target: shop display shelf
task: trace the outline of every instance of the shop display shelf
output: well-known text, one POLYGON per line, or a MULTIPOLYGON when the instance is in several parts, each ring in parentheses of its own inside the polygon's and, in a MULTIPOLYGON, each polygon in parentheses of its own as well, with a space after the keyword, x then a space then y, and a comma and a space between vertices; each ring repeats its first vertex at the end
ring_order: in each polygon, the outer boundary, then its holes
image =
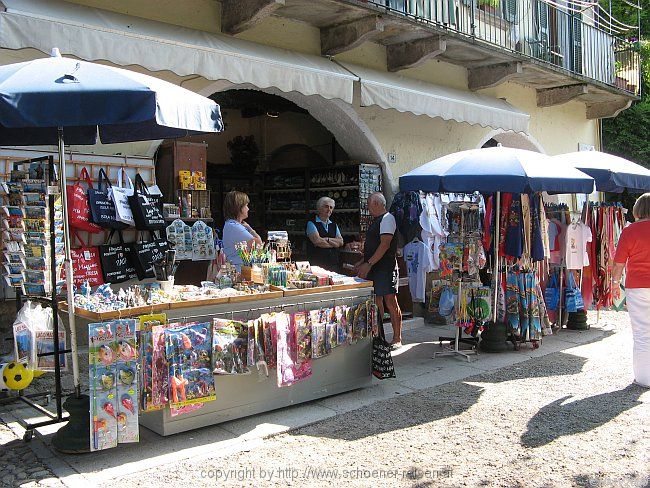
POLYGON ((236 303, 253 301, 282 298, 283 295, 281 291, 272 289, 272 291, 260 293, 238 296, 229 297, 229 303, 236 303))
POLYGON ((326 191, 331 190, 329 191, 342 190, 356 190, 360 189, 358 184, 357 185, 353 185, 331 186, 310 186, 310 191, 314 192, 315 191, 326 191))
POLYGON ((332 287, 329 285, 309 288, 297 289, 292 289, 285 287, 271 285, 271 290, 276 290, 280 292, 286 297, 298 296, 314 294, 328 292, 332 291, 332 287))
MULTIPOLYGON (((134 307, 116 311, 98 312, 94 312, 75 307, 74 313, 78 316, 93 320, 103 321, 136 316, 147 314, 151 314, 165 311, 170 309, 170 303, 162 303, 138 307, 134 307)), ((59 302, 59 310, 66 312, 69 310, 66 302, 59 302)))
POLYGON ((265 188, 264 193, 297 193, 306 192, 305 188, 275 188, 273 189, 266 189, 265 188))

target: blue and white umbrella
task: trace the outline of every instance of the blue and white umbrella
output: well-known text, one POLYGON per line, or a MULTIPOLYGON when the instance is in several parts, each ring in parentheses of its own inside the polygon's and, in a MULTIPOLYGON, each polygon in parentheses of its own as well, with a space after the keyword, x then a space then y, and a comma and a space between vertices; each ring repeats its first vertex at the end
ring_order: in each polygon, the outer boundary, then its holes
MULTIPOLYGON (((96 143, 98 139, 105 144, 181 137, 194 134, 215 133, 224 130, 219 106, 213 101, 183 88, 153 77, 123 69, 62 57, 55 47, 51 57, 20 63, 0 66, 0 145, 25 146, 58 144, 61 186, 65 190, 66 181, 64 144, 86 145, 96 143)), ((67 213, 66 191, 62 191, 66 250, 66 271, 73 363, 74 386, 78 394, 80 388, 74 319, 73 276, 67 213)))
POLYGON ((641 193, 650 191, 650 169, 621 157, 598 151, 580 151, 554 156, 553 159, 563 164, 572 166, 593 177, 598 191, 619 193, 625 190, 641 193))

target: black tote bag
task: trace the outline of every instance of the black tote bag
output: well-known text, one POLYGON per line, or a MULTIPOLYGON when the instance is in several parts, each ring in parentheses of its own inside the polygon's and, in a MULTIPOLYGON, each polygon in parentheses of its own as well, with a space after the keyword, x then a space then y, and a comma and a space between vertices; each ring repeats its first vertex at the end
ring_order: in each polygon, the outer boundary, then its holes
POLYGON ((112 186, 103 168, 99 172, 97 188, 89 188, 87 192, 90 208, 90 215, 91 221, 103 228, 112 229, 125 229, 128 225, 118 221, 116 218, 116 211, 110 190, 112 186))
POLYGON ((134 189, 134 194, 128 197, 129 205, 131 209, 135 223, 136 230, 157 230, 165 227, 165 222, 162 211, 162 197, 157 195, 151 195, 145 183, 140 174, 136 174, 134 189))
POLYGON ((111 243, 115 230, 112 230, 105 244, 98 246, 101 265, 104 282, 109 283, 121 283, 137 277, 136 270, 132 263, 129 245, 124 244, 121 231, 117 231, 119 237, 120 243, 115 245, 111 243))
POLYGON ((379 317, 378 322, 378 335, 373 337, 372 342, 372 374, 377 378, 382 380, 396 377, 391 353, 392 349, 392 345, 386 341, 382 320, 383 317, 379 317))
POLYGON ((134 243, 129 245, 130 251, 131 261, 135 268, 138 279, 155 278, 153 267, 153 263, 163 260, 166 252, 169 248, 169 244, 167 240, 156 235, 155 231, 150 231, 150 241, 139 241, 139 239, 134 243))

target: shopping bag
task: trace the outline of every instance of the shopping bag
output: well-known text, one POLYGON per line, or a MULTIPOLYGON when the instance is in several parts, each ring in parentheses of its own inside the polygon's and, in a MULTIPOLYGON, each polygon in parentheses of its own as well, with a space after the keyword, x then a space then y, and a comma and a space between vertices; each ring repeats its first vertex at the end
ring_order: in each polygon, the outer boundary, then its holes
POLYGON ((557 310, 559 303, 560 295, 560 291, 558 285, 556 273, 552 273, 550 277, 545 290, 544 297, 545 302, 547 310, 557 310))
MULTIPOLYGON (((90 286, 98 286, 104 283, 98 246, 91 246, 83 242, 77 231, 71 230, 71 238, 72 242, 76 238, 81 245, 81 247, 71 248, 71 252, 73 272, 73 282, 76 287, 80 286, 87 281, 90 286)), ((62 271, 62 281, 66 278, 66 270, 64 265, 62 271)))
POLYGON ((79 176, 79 180, 72 185, 67 185, 66 190, 67 204, 69 211, 69 215, 68 219, 70 227, 92 233, 100 232, 101 228, 90 220, 91 216, 90 212, 90 208, 86 191, 82 186, 82 182, 86 183, 89 189, 93 188, 92 182, 86 168, 83 167, 79 176))
POLYGON ((91 217, 91 221, 103 228, 114 229, 123 229, 129 226, 117 220, 115 205, 110 195, 112 185, 103 168, 99 170, 98 184, 98 188, 88 188, 88 200, 90 207, 91 217))
POLYGON ((109 193, 114 204, 115 208, 116 220, 129 226, 135 225, 135 223, 129 203, 128 197, 133 195, 133 182, 122 167, 118 171, 117 183, 109 188, 109 193), (123 178, 125 181, 125 185, 123 188, 122 184, 123 178))
POLYGON ((120 283, 137 277, 136 271, 130 258, 130 252, 129 245, 124 244, 121 231, 117 231, 120 241, 119 245, 111 243, 115 230, 112 229, 105 244, 99 246, 99 252, 103 278, 106 283, 120 283))
POLYGON ((582 295, 579 289, 576 284, 573 274, 570 270, 567 270, 567 285, 565 291, 565 308, 567 312, 576 312, 579 310, 584 309, 584 303, 582 295))
POLYGON ((382 380, 396 377, 391 353, 392 349, 392 345, 386 341, 382 320, 380 318, 378 322, 378 334, 372 338, 372 374, 377 378, 382 380))
POLYGON ((129 204, 135 221, 135 225, 138 230, 157 230, 165 227, 165 221, 163 217, 161 201, 163 197, 151 194, 140 174, 136 174, 135 186, 133 195, 128 197, 129 204))
POLYGON ((131 261, 135 268, 138 279, 142 280, 146 278, 155 278, 153 264, 164 259, 166 251, 170 248, 167 240, 158 236, 155 232, 150 231, 150 241, 141 241, 137 238, 136 242, 130 245, 130 253, 131 261))

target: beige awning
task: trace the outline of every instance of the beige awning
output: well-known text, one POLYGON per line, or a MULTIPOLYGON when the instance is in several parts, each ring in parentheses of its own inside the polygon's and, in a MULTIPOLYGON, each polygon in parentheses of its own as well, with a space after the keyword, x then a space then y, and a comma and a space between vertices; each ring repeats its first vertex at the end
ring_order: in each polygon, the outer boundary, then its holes
POLYGON ((345 63, 345 67, 360 78, 361 86, 361 106, 377 105, 385 109, 393 109, 403 112, 410 112, 417 115, 423 115, 488 127, 527 133, 530 115, 515 108, 504 100, 475 93, 428 83, 388 73, 381 72, 345 63))
POLYGON ((0 12, 0 48, 13 49, 34 48, 48 55, 53 47, 58 47, 63 55, 72 55, 88 61, 107 60, 120 66, 139 65, 151 71, 169 70, 181 76, 196 74, 211 80, 227 80, 234 83, 250 83, 260 88, 276 87, 284 92, 296 91, 306 95, 319 95, 328 99, 338 98, 352 104, 353 85, 357 78, 327 58, 275 48, 223 35, 219 35, 55 0, 0 0, 5 9, 0 12))

